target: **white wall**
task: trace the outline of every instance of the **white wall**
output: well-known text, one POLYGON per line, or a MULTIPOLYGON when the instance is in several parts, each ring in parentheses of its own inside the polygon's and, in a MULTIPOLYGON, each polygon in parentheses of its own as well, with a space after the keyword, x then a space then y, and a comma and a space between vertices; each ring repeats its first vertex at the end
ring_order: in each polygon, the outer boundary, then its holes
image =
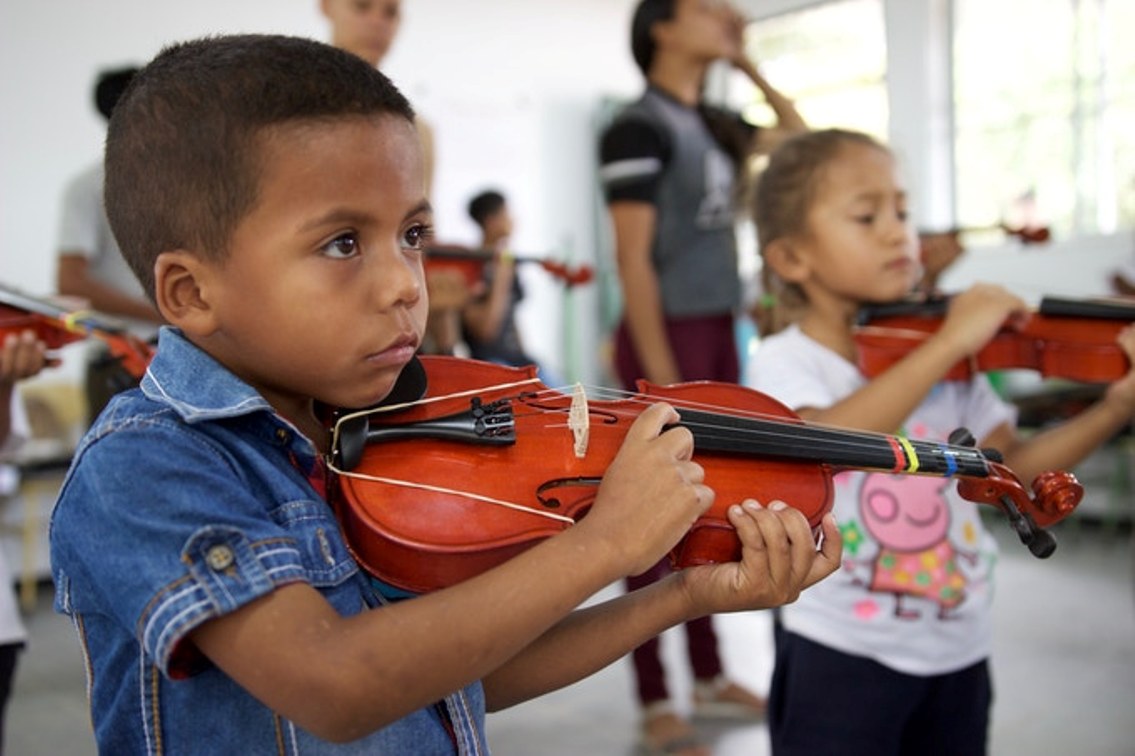
MULTIPOLYGON (((509 193, 518 223, 517 250, 562 255, 575 262, 593 263, 610 250, 597 249, 596 223, 607 223, 596 205, 594 120, 598 101, 605 95, 631 97, 642 85, 627 48, 631 0, 404 0, 405 25, 384 67, 435 128, 438 160, 434 199, 441 240, 472 243, 476 234, 463 209, 470 194, 491 183, 509 193)), ((0 101, 0 281, 43 295, 52 291, 59 196, 65 180, 100 154, 105 125, 92 104, 91 90, 98 69, 148 60, 167 42, 209 33, 274 32, 326 38, 317 0, 121 0, 4 1, 0 9, 0 101)), ((928 224, 949 225, 953 209, 945 166, 949 138, 941 88, 929 92, 927 83, 943 75, 941 55, 949 0, 886 0, 892 61, 892 145, 903 161, 928 224)), ((597 285, 582 287, 570 295, 537 269, 524 274, 529 295, 518 316, 530 350, 564 377, 594 382, 601 374, 598 355, 603 348, 597 285)), ((1131 253, 1131 238, 1125 234, 1093 242, 1084 254, 1033 249, 1022 259, 1034 290, 1103 292, 1105 271, 1131 253)), ((1004 269, 1004 254, 972 254, 958 270, 959 277, 1013 282, 1014 271, 1004 269)), ((753 18, 816 4, 818 0, 739 0, 753 18)))
MULTIPOLYGON (((641 83, 629 53, 628 26, 633 0, 512 0, 405 0, 403 30, 383 67, 433 125, 437 141, 436 205, 439 239, 472 243, 476 233, 463 208, 471 193, 491 183, 509 193, 517 223, 516 249, 568 255, 576 261, 595 261, 594 152, 593 115, 603 94, 632 95, 641 83)), ((0 281, 39 294, 53 291, 55 241, 60 192, 69 176, 100 155, 105 124, 93 106, 91 93, 97 70, 147 60, 168 42, 211 33, 272 32, 327 38, 317 0, 200 0, 190 3, 167 0, 54 0, 50 2, 5 2, 0 11, 0 94, 4 115, 0 120, 0 281)), ((562 289, 537 271, 525 271, 529 295, 519 317, 531 350, 561 372, 589 371, 599 344, 594 287, 575 293, 571 305, 581 316, 579 326, 564 321, 562 289), (574 327, 575 353, 564 353, 565 335, 574 327)))

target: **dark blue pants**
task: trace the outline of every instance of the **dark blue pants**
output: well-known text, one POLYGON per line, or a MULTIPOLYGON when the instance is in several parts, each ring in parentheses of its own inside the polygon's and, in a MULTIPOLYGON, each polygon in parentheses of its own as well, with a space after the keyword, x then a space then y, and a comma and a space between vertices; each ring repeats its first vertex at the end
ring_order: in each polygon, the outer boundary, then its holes
POLYGON ((992 685, 986 660, 953 673, 924 677, 899 673, 869 659, 845 654, 783 630, 776 634, 776 660, 769 698, 769 726, 774 756, 857 756, 979 756, 986 752, 992 685))

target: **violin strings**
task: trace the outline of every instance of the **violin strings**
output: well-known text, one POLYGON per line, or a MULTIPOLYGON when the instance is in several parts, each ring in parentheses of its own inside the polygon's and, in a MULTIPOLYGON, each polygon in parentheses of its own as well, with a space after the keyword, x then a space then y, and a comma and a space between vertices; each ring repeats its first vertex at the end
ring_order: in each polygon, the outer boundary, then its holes
MULTIPOLYGON (((612 387, 590 386, 585 389, 589 399, 601 402, 622 402, 645 407, 658 402, 668 402, 680 413, 686 409, 723 417, 721 424, 703 420, 683 420, 682 424, 692 430, 722 434, 719 438, 747 437, 757 442, 782 444, 785 438, 800 441, 817 445, 817 461, 823 461, 821 451, 826 449, 832 452, 859 453, 896 450, 896 443, 911 453, 915 452, 910 443, 898 436, 871 431, 861 431, 825 424, 793 421, 778 414, 661 396, 655 397, 612 387), (740 427, 726 423, 725 418, 765 423, 766 427, 740 427)), ((363 410, 344 416, 339 422, 352 418, 445 401, 481 395, 490 395, 540 383, 538 378, 533 378, 520 381, 476 388, 380 408, 363 410)), ((515 403, 513 410, 515 417, 549 412, 549 407, 540 407, 538 402, 548 399, 569 400, 571 387, 560 389, 544 387, 539 390, 486 399, 486 403, 502 400, 524 400, 515 403)), ((608 407, 600 404, 591 408, 591 413, 633 419, 638 413, 627 408, 608 407)), ((570 408, 566 402, 563 407, 553 410, 567 415, 570 408)), ((337 422, 332 443, 337 440, 339 427, 337 422)), ((557 423, 547 427, 562 427, 557 423)))
MULTIPOLYGON (((702 443, 711 439, 723 444, 743 437, 747 443, 764 444, 777 451, 783 451, 786 440, 807 444, 815 450, 814 455, 799 453, 780 455, 786 458, 841 464, 840 460, 832 460, 825 457, 842 456, 842 463, 857 467, 889 471, 916 472, 938 476, 951 476, 959 472, 959 461, 965 474, 984 476, 989 472, 986 461, 979 451, 931 441, 911 441, 903 437, 869 431, 861 431, 823 424, 791 421, 782 416, 757 411, 731 408, 723 413, 718 405, 677 400, 670 402, 677 410, 704 408, 701 413, 723 417, 722 423, 708 422, 704 419, 684 418, 680 423, 700 435, 702 443), (727 423, 727 419, 751 420, 766 427, 745 427, 727 423)), ((624 393, 627 397, 626 402, 649 405, 654 398, 610 388, 602 388, 597 392, 617 396, 624 393)), ((632 418, 637 414, 626 409, 606 408, 600 404, 592 408, 595 413, 632 418)), ((523 402, 513 412, 522 415, 523 402)), ((547 411, 538 407, 530 407, 532 412, 547 411)), ((671 401, 666 397, 658 397, 656 401, 671 401)))
MULTIPOLYGON (((791 421, 783 416, 759 411, 663 397, 652 397, 609 387, 588 387, 588 400, 607 401, 621 401, 646 407, 658 402, 668 402, 681 414, 682 409, 700 410, 708 414, 717 414, 724 417, 762 421, 777 428, 792 429, 809 429, 823 431, 830 434, 832 443, 844 443, 848 449, 872 448, 881 443, 886 444, 893 435, 871 431, 860 431, 838 426, 807 422, 803 423, 791 421)), ((764 428, 741 428, 723 423, 689 422, 682 421, 683 425, 708 429, 717 429, 739 434, 752 433, 755 437, 774 436, 777 431, 764 428)), ((591 409, 593 413, 613 415, 633 419, 638 413, 628 410, 597 405, 591 409)), ((536 407, 514 408, 514 414, 520 415, 526 412, 533 414, 547 411, 536 407)), ((543 391, 524 398, 540 399, 552 394, 563 398, 562 392, 543 391)), ((565 416, 568 410, 566 405, 563 409, 565 416)))
POLYGON ((448 495, 452 495, 517 511, 523 512, 572 525, 575 521, 569 517, 537 509, 520 504, 479 494, 469 491, 464 491, 408 480, 391 478, 352 471, 344 471, 332 463, 328 463, 328 468, 339 475, 350 478, 448 495))

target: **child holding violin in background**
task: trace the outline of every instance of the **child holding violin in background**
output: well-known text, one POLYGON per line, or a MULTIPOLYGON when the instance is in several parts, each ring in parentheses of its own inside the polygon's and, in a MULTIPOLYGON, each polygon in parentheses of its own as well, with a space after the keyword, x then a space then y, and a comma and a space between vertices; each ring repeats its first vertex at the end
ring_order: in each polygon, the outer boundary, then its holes
MULTIPOLYGON (((7 334, 0 345, 0 468, 28 437, 28 422, 17 392, 18 383, 37 374, 45 367, 53 363, 48 359, 45 344, 37 339, 33 331, 7 334)), ((27 635, 12 588, 13 584, 6 557, 0 548, 0 754, 4 751, 5 714, 13 683, 19 654, 25 645, 27 635)), ((9 486, 18 485, 18 476, 10 478, 0 475, 5 494, 11 493, 9 486)), ((0 474, 10 471, 0 469, 0 474)))
MULTIPOLYGON (((983 375, 966 382, 940 380, 953 365, 982 347, 1004 323, 1025 310, 1025 302, 999 286, 978 284, 954 297, 940 330, 890 369, 870 381, 859 373, 852 327, 859 307, 902 299, 921 277, 915 236, 907 217, 907 198, 891 151, 867 135, 828 129, 792 138, 773 154, 756 190, 755 217, 767 286, 797 317, 780 332, 764 338, 747 370, 746 384, 781 400, 809 422, 944 441, 958 427, 969 428, 980 447, 1000 450, 1008 467, 1027 483, 1044 470, 1072 467, 1131 420, 1135 407, 1135 371, 1112 383, 1101 402, 1067 422, 1024 440, 1016 434, 1015 409, 997 397, 983 375)), ((782 610, 768 716, 775 754, 979 754, 985 752, 992 691, 990 676, 992 574, 996 546, 972 503, 962 501, 945 480, 848 472, 837 477, 835 511, 845 542, 844 562, 839 573, 782 610)), ((1135 329, 1127 328, 1118 339, 1127 356, 1135 355, 1135 329)))
POLYGON ((517 273, 516 262, 508 247, 513 230, 513 220, 507 200, 501 192, 488 188, 476 194, 467 205, 468 214, 481 230, 480 249, 493 252, 492 259, 484 266, 482 290, 470 299, 462 311, 462 333, 472 358, 517 367, 536 365, 542 382, 546 385, 558 385, 558 381, 525 350, 516 319, 516 308, 525 295, 517 273))
POLYGON ((819 552, 803 514, 780 503, 741 502, 728 511, 745 551, 740 562, 689 569, 642 591, 576 612, 582 601, 627 574, 644 570, 672 548, 714 497, 692 455, 692 438, 670 406, 657 403, 640 414, 605 476, 588 516, 495 569, 434 593, 393 601, 355 563, 324 494, 330 435, 318 407, 364 408, 383 400, 421 342, 428 306, 421 256, 430 238, 431 216, 412 108, 384 75, 352 55, 315 41, 275 36, 210 37, 168 47, 139 73, 111 122, 106 149, 107 213, 127 259, 168 323, 141 387, 116 396, 81 442, 51 518, 50 542, 57 609, 74 619, 88 662, 88 694, 100 753, 486 753, 485 710, 506 707, 576 681, 669 626, 706 613, 767 607, 786 602, 839 566, 839 534, 827 517, 819 552))

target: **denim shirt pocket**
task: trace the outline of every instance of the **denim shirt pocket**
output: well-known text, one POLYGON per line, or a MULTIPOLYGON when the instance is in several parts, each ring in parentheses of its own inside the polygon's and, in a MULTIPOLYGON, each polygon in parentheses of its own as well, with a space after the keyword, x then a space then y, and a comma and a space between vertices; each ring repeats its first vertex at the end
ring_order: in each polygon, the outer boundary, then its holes
POLYGON ((355 614, 366 608, 367 601, 360 594, 361 581, 359 568, 343 539, 338 521, 327 503, 316 500, 297 500, 280 505, 271 514, 272 518, 295 539, 294 546, 298 549, 309 583, 318 590, 343 614, 355 614))

